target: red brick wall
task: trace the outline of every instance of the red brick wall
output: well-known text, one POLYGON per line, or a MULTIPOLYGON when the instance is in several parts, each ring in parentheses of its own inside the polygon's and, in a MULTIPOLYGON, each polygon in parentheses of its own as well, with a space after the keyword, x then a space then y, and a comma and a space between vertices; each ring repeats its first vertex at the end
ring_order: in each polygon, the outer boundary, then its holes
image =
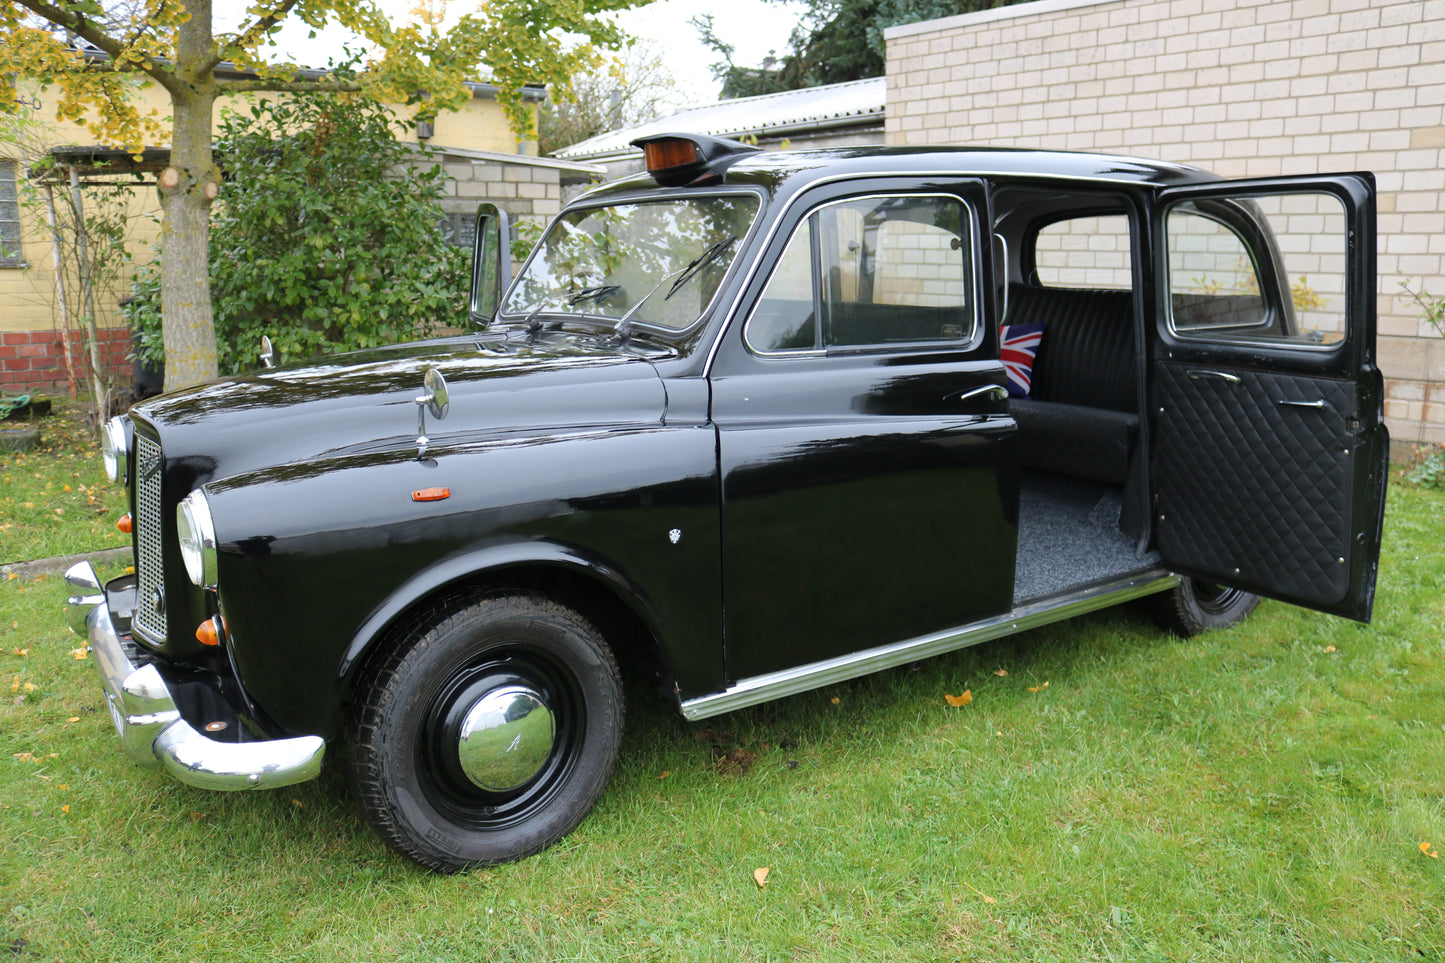
MULTIPOLYGON (((0 333, 0 389, 9 394, 63 391, 68 390, 68 378, 62 353, 61 334, 52 330, 0 333)), ((127 386, 131 383, 133 364, 128 357, 130 349, 130 331, 126 328, 110 328, 100 330, 100 351, 105 374, 115 384, 127 386)), ((72 364, 76 366, 77 390, 85 391, 89 383, 89 353, 79 333, 70 333, 72 364)))

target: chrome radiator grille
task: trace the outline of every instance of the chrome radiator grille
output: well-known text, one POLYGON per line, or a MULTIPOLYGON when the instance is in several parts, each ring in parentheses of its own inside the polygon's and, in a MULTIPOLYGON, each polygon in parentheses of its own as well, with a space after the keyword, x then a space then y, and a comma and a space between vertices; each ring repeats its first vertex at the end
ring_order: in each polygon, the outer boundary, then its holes
POLYGON ((136 510, 135 527, 137 542, 137 571, 138 587, 133 624, 149 641, 160 642, 167 636, 167 620, 164 605, 156 602, 163 598, 164 581, 162 523, 162 454, 158 443, 138 432, 135 436, 136 448, 136 510))

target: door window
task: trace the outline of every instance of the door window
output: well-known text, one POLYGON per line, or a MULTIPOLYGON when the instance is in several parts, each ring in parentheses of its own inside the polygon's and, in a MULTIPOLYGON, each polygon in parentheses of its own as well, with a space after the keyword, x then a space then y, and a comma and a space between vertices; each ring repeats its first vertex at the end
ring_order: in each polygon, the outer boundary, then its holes
POLYGON ((1334 194, 1307 192, 1253 197, 1248 200, 1213 198, 1182 202, 1169 209, 1165 218, 1171 331, 1180 338, 1217 341, 1262 342, 1324 348, 1341 342, 1345 336, 1347 259, 1346 211, 1334 194))
POLYGON ((977 334, 975 247, 963 202, 958 197, 931 195, 882 195, 836 202, 813 211, 796 229, 748 323, 744 337, 753 350, 764 353, 835 348, 860 348, 942 342, 971 342, 977 334))

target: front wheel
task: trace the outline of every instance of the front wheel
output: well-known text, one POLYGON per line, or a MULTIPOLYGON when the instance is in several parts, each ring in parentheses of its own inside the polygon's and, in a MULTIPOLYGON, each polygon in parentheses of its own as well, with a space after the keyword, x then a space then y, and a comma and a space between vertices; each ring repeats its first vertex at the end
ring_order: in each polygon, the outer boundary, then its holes
POLYGON ((1250 615, 1259 603, 1259 596, 1245 591, 1185 577, 1177 587, 1152 597, 1155 618, 1163 627, 1184 638, 1192 637, 1204 631, 1232 626, 1241 622, 1250 615))
POLYGON ((516 859, 541 851, 575 828, 596 804, 615 766, 623 724, 624 701, 616 663, 595 629, 577 613, 546 598, 525 594, 496 594, 441 607, 424 618, 365 679, 354 717, 353 781, 364 816, 381 837, 403 855, 436 871, 451 872, 516 859))

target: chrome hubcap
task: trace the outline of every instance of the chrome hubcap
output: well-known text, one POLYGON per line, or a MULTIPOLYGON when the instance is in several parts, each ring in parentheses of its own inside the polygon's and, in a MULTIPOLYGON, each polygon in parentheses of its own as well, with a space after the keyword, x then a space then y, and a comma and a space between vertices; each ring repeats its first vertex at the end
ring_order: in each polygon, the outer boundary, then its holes
POLYGON ((458 757, 463 774, 476 786, 486 791, 501 792, 519 789, 542 770, 552 752, 556 731, 553 713, 539 692, 527 685, 511 684, 492 689, 476 701, 466 713, 458 733, 458 757))

